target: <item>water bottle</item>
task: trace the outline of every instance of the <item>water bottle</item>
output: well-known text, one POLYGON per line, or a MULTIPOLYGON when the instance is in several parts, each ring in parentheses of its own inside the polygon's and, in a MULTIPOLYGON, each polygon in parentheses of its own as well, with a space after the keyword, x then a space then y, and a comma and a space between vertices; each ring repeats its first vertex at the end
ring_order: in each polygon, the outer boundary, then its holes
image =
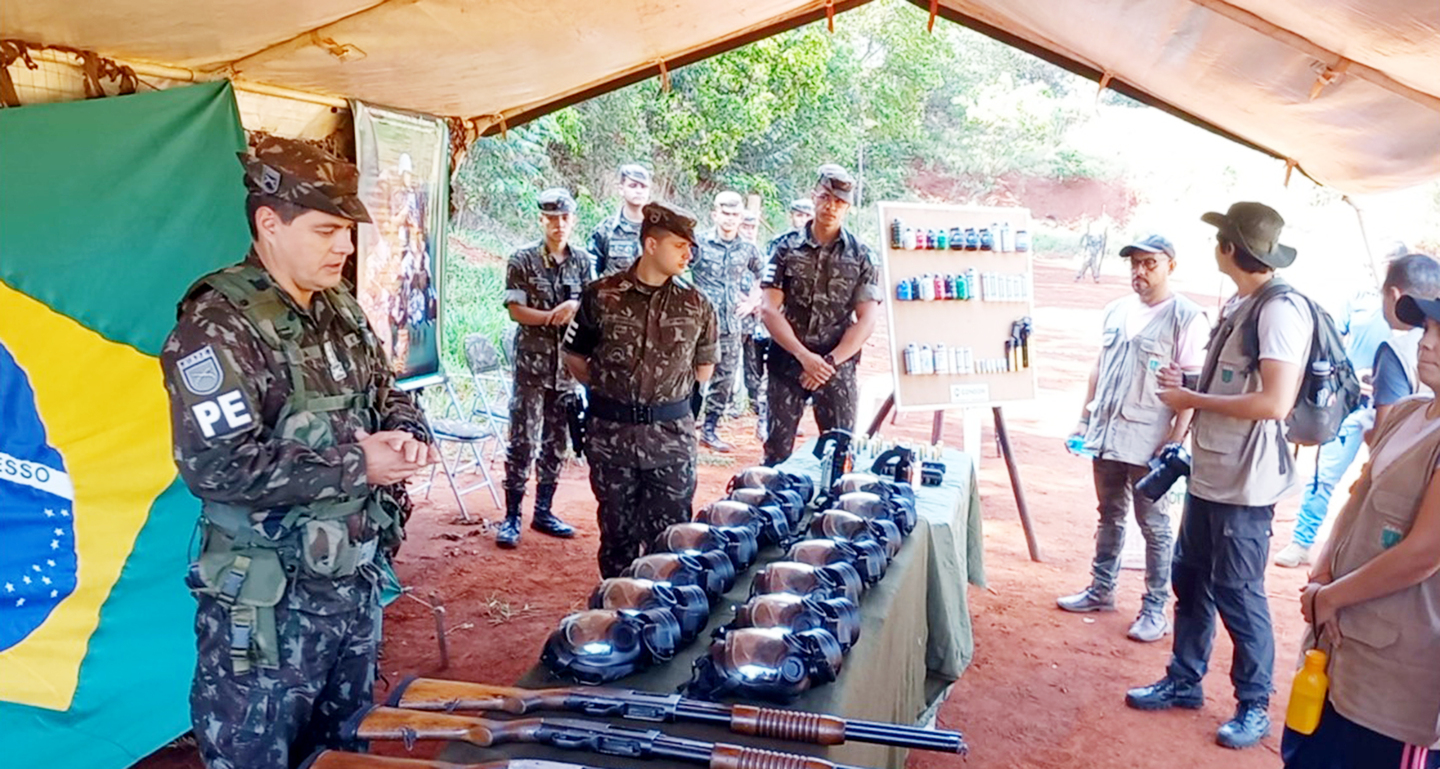
POLYGON ((979 234, 975 228, 967 228, 965 232, 966 244, 966 250, 974 251, 979 249, 980 243, 979 234))
POLYGON ((909 279, 900 280, 896 287, 896 297, 897 301, 911 301, 913 298, 912 289, 912 285, 909 279))
POLYGON ((1316 649, 1306 651, 1303 666, 1294 677, 1290 699, 1288 704, 1285 723, 1288 728, 1305 735, 1313 734, 1318 726, 1324 707, 1328 685, 1328 677, 1325 672, 1327 657, 1326 652, 1316 649))
POLYGON ((928 250, 935 250, 937 245, 937 237, 935 229, 928 229, 926 232, 926 244, 925 248, 928 250))
POLYGON ((1330 403, 1332 396, 1329 386, 1329 381, 1332 371, 1331 362, 1325 359, 1317 359, 1310 364, 1310 373, 1312 378, 1310 398, 1311 402, 1314 406, 1322 408, 1327 407, 1330 403))
POLYGON ((1094 452, 1086 448, 1084 437, 1077 434, 1069 437, 1066 442, 1066 447, 1071 453, 1081 457, 1094 458, 1095 456, 1094 452))

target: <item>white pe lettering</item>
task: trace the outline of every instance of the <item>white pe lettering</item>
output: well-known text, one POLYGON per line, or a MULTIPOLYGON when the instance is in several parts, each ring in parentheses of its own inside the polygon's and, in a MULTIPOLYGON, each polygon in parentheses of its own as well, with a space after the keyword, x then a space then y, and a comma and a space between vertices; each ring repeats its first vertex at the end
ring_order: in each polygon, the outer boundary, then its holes
POLYGON ((192 406, 192 412, 203 436, 207 438, 217 437, 217 425, 223 421, 227 434, 252 423, 253 419, 243 399, 242 393, 238 390, 232 390, 214 399, 200 402, 192 406))
POLYGON ((220 409, 216 401, 203 401, 192 406, 192 412, 204 437, 211 438, 215 436, 215 425, 221 417, 220 409))
POLYGON ((220 396, 217 400, 219 404, 227 423, 234 429, 248 425, 253 421, 244 402, 241 392, 236 389, 220 396))

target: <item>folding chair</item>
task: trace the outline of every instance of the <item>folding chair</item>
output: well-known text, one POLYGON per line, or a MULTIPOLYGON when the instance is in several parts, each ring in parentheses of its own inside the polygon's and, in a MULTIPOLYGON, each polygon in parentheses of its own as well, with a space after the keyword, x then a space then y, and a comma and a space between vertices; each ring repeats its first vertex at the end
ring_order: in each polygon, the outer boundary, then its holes
POLYGON ((484 334, 473 333, 466 336, 463 341, 464 350, 474 392, 468 417, 488 425, 497 438, 496 446, 492 448, 491 460, 508 438, 510 401, 513 394, 513 369, 508 370, 502 357, 484 334))
MULTIPOLYGON (((487 487, 498 511, 502 506, 496 485, 489 472, 488 464, 482 454, 482 444, 491 439, 499 443, 501 438, 494 428, 493 423, 476 421, 466 418, 448 376, 441 382, 449 402, 440 418, 433 418, 426 412, 426 418, 440 450, 440 460, 464 521, 472 521, 464 502, 464 495, 487 487), (459 487, 457 476, 471 471, 478 472, 482 480, 464 488, 459 487), (446 443, 458 446, 457 455, 453 463, 446 454, 446 443), (473 458, 465 461, 463 456, 467 447, 473 458)), ((425 486, 427 500, 434 485, 434 478, 437 468, 433 466, 425 486)))

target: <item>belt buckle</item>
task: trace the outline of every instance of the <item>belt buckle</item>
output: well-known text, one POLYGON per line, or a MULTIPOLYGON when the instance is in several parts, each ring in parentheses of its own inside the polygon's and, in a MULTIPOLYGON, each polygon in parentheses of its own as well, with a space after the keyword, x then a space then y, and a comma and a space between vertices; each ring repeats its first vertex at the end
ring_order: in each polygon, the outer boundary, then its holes
POLYGON ((651 409, 648 404, 632 403, 631 404, 631 416, 635 424, 644 425, 650 425, 653 421, 653 417, 651 409))

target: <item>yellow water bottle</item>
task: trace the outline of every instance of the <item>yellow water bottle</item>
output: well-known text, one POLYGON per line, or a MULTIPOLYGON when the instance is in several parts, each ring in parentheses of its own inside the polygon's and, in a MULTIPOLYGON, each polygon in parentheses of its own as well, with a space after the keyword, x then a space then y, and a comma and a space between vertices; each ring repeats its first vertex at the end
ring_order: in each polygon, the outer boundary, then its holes
POLYGON ((1325 672, 1327 657, 1325 652, 1317 649, 1313 649, 1306 652, 1303 666, 1295 676, 1286 715, 1286 726, 1295 732, 1306 735, 1313 734, 1319 724, 1325 703, 1328 686, 1328 677, 1325 672))

